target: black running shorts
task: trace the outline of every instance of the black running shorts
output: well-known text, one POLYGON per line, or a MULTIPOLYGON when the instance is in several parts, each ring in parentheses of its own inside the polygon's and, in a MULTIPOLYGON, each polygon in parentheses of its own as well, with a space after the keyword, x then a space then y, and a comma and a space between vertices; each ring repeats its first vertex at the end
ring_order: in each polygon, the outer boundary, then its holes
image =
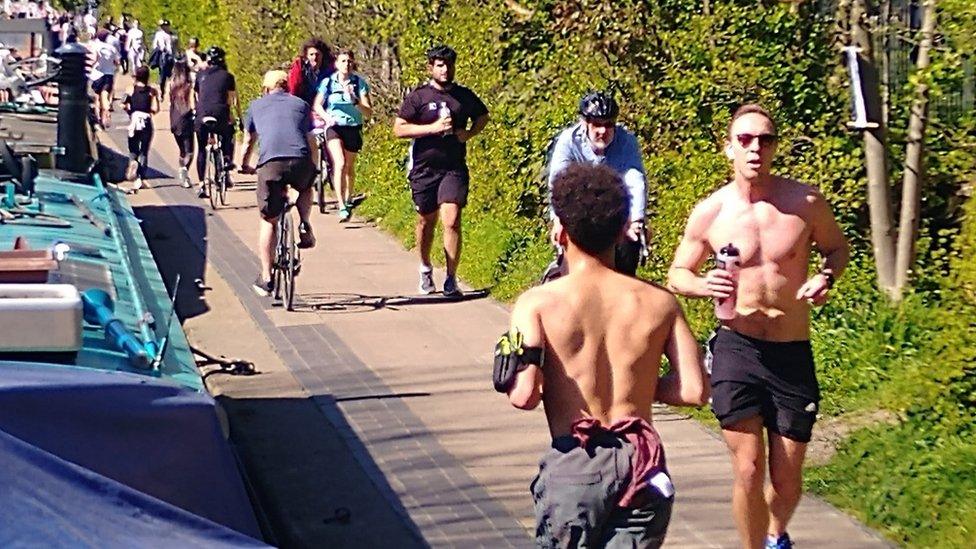
POLYGON ((363 145, 362 126, 337 126, 332 126, 328 129, 327 138, 337 137, 341 141, 343 150, 354 153, 359 153, 362 149, 363 145))
POLYGON ((104 75, 91 82, 91 87, 94 93, 98 94, 104 91, 109 91, 113 88, 114 82, 114 75, 104 75))
POLYGON ((308 156, 300 158, 278 158, 266 162, 257 168, 257 200, 261 215, 267 219, 273 219, 281 214, 285 205, 285 191, 289 186, 299 192, 309 189, 313 181, 315 173, 315 168, 308 156))
POLYGON ((435 170, 427 168, 412 171, 409 180, 416 211, 423 216, 437 211, 440 204, 447 203, 457 204, 462 208, 466 205, 469 182, 469 175, 467 170, 435 170))
POLYGON ((713 343, 711 385, 713 412, 724 429, 751 417, 762 416, 764 425, 771 431, 798 442, 809 442, 819 405, 820 395, 810 341, 772 342, 748 337, 728 329, 719 329, 713 343))

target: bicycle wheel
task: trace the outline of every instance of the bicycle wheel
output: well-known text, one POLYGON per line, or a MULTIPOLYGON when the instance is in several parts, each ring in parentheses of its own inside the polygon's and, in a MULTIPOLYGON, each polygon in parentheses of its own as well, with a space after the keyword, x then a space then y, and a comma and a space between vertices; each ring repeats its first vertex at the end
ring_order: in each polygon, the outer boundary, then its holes
POLYGON ((326 209, 326 203, 325 192, 326 180, 328 176, 328 170, 327 161, 325 160, 324 151, 320 151, 324 154, 320 154, 319 159, 319 169, 316 180, 316 188, 318 209, 320 213, 325 213, 326 209))
POLYGON ((216 184, 218 164, 217 155, 213 146, 209 146, 207 152, 208 160, 206 166, 204 183, 211 207, 215 210, 217 209, 216 184))
POLYGON ((282 228, 284 248, 288 250, 284 257, 286 260, 283 266, 283 295, 282 297, 286 310, 291 311, 293 310, 295 291, 295 278, 299 260, 298 251, 295 239, 294 227, 291 221, 290 213, 286 212, 282 214, 283 218, 282 228))
POLYGON ((276 225, 276 235, 273 260, 271 265, 272 269, 273 299, 276 301, 282 299, 282 288, 286 262, 288 253, 285 244, 285 240, 282 219, 279 219, 276 225))
POLYGON ((228 183, 230 175, 225 165, 221 150, 219 150, 217 155, 220 159, 220 168, 218 172, 218 187, 219 201, 222 206, 227 206, 227 195, 228 183))

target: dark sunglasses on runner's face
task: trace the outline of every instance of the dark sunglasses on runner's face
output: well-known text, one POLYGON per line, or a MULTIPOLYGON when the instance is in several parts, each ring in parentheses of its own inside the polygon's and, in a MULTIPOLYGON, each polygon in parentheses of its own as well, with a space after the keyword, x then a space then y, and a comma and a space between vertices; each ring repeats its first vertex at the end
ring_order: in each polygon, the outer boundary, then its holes
POLYGON ((776 143, 778 139, 777 134, 757 134, 744 133, 736 135, 736 139, 743 148, 749 147, 757 138, 761 148, 766 148, 776 143))

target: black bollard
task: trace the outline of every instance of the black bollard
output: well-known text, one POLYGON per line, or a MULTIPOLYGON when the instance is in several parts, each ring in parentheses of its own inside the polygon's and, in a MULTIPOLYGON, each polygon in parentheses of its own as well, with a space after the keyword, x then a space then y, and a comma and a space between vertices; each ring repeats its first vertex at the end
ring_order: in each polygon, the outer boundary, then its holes
POLYGON ((59 86, 57 141, 58 146, 63 148, 64 154, 57 157, 56 166, 61 169, 81 173, 86 171, 91 161, 91 147, 88 130, 88 118, 90 107, 90 99, 87 92, 88 81, 86 67, 87 49, 76 42, 69 42, 56 51, 61 60, 60 70, 57 79, 59 86))
POLYGON ((21 157, 21 187, 25 195, 32 197, 35 189, 35 181, 38 173, 37 160, 31 155, 28 154, 21 157))

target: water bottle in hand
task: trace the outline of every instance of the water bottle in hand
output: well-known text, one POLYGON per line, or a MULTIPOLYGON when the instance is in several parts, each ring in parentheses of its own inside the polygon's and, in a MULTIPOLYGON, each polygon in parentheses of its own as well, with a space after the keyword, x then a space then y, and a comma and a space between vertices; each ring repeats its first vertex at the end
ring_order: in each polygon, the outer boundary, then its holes
MULTIPOLYGON (((438 111, 439 118, 443 120, 444 119, 451 117, 451 112, 449 108, 445 102, 441 102, 438 111)), ((453 129, 449 129, 443 133, 444 135, 448 135, 453 133, 453 129)))
POLYGON ((716 256, 715 261, 716 267, 727 271, 732 275, 736 285, 731 295, 726 298, 715 298, 715 311, 716 317, 720 320, 731 320, 735 318, 736 314, 737 290, 737 283, 738 273, 740 269, 740 251, 730 243, 721 249, 716 256))

